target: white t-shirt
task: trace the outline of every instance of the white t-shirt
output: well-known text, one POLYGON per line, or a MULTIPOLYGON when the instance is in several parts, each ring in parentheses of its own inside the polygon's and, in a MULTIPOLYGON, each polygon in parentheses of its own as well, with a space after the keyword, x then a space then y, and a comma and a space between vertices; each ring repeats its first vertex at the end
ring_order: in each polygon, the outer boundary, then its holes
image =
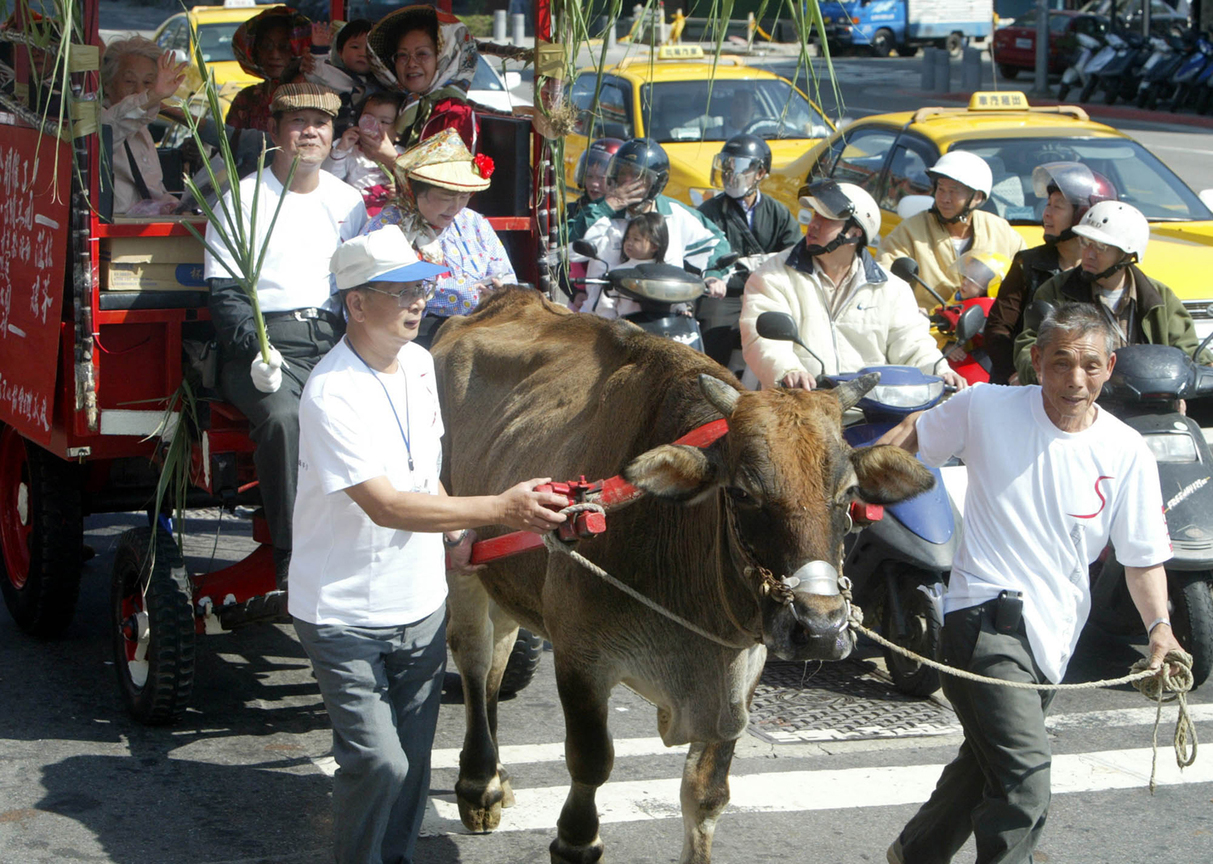
POLYGON ((1118 560, 1127 566, 1150 567, 1172 557, 1155 459, 1139 434, 1100 408, 1093 424, 1079 434, 1061 431, 1047 418, 1040 386, 1012 387, 978 385, 961 392, 920 417, 917 427, 921 459, 938 467, 954 455, 964 460, 969 473, 963 531, 944 602, 944 613, 974 606, 996 598, 1003 589, 1023 591, 1027 635, 1037 663, 1051 682, 1061 681, 1091 607, 1088 567, 1111 540, 1118 560))
MULTIPOLYGON (((329 273, 330 259, 339 245, 359 233, 367 220, 365 204, 358 191, 324 171, 319 171, 319 186, 310 193, 288 193, 273 229, 273 237, 265 256, 258 283, 258 298, 262 313, 324 307, 335 312, 339 306, 331 296, 329 273)), ((254 250, 260 250, 283 192, 283 186, 267 165, 262 175, 263 180, 257 202, 258 209, 254 250)), ((207 224, 206 242, 220 254, 219 261, 207 250, 204 259, 204 278, 234 278, 221 262, 234 263, 213 225, 207 224)), ((255 173, 241 179, 239 189, 246 230, 250 220, 256 179, 255 173)), ((224 197, 227 207, 232 207, 230 190, 224 197)), ((222 218, 223 209, 216 205, 216 214, 222 218)))
POLYGON ((422 347, 410 343, 401 350, 396 374, 373 373, 357 356, 344 339, 320 361, 310 375, 301 397, 298 486, 293 518, 294 539, 289 578, 289 612, 310 623, 376 627, 398 626, 421 620, 442 606, 447 594, 442 534, 410 532, 379 527, 343 490, 384 475, 396 490, 437 493, 442 454, 441 439, 443 432, 432 356, 422 347), (415 468, 410 472, 404 438, 407 434, 415 468))

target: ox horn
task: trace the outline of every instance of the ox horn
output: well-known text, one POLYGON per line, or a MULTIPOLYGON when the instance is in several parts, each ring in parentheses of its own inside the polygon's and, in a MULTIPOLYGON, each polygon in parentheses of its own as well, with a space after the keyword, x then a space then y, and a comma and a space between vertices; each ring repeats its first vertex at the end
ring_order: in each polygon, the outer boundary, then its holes
POLYGON ((834 391, 840 404, 841 409, 845 411, 853 407, 873 388, 880 382, 880 372, 870 372, 839 385, 834 391))
POLYGON ((700 389, 712 405, 718 409, 725 418, 729 418, 736 407, 740 394, 734 387, 713 376, 701 373, 698 378, 700 389))

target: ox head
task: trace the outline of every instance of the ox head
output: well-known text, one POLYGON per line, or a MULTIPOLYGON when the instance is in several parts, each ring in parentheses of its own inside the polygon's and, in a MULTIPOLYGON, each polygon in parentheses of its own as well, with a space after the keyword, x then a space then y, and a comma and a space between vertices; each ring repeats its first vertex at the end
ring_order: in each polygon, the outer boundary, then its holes
POLYGON ((730 433, 715 447, 704 449, 682 445, 661 445, 640 455, 627 466, 623 475, 631 483, 656 496, 695 503, 712 494, 724 495, 731 578, 740 580, 759 607, 749 618, 760 617, 764 645, 779 657, 792 660, 841 659, 849 654, 856 638, 846 623, 850 607, 838 591, 844 534, 850 529, 849 504, 856 500, 877 504, 895 503, 928 490, 934 482, 930 471, 898 447, 880 446, 852 450, 841 436, 841 415, 879 381, 878 374, 870 374, 830 391, 772 390, 745 393, 712 376, 698 376, 703 395, 729 422, 730 433))

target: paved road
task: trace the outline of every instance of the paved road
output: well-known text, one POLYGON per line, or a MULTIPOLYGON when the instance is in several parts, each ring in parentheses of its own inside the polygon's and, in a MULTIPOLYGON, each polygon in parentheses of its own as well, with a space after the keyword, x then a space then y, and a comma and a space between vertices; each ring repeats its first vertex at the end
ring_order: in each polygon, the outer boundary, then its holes
MULTIPOLYGON (((91 517, 88 540, 100 553, 87 565, 78 617, 64 639, 49 644, 27 639, 0 613, 0 829, 0 864, 75 860, 124 864, 310 864, 328 861, 330 731, 308 665, 289 627, 265 626, 201 639, 194 707, 176 728, 140 728, 127 718, 114 686, 107 618, 108 576, 117 535, 139 516, 91 517)), ((866 662, 802 668, 772 667, 790 686, 760 689, 762 724, 742 740, 733 771, 733 801, 718 829, 717 861, 881 862, 885 846, 927 793, 958 743, 953 717, 941 704, 900 701, 881 680, 878 657, 865 651, 866 662)), ((1168 748, 1159 753, 1161 787, 1153 798, 1146 790, 1152 708, 1133 691, 1101 691, 1059 696, 1054 714, 1057 796, 1039 861, 1126 862, 1147 847, 1158 860, 1205 860, 1208 852, 1208 803, 1213 794, 1213 760, 1206 756, 1180 777, 1168 748)), ((440 864, 499 864, 543 861, 567 786, 561 747, 563 725, 548 657, 533 684, 502 708, 500 739, 519 801, 494 835, 467 835, 458 825, 452 794, 462 733, 462 708, 454 699, 443 705, 436 746, 432 804, 418 860, 440 864)), ((676 798, 682 751, 665 749, 655 737, 655 711, 645 701, 620 687, 610 710, 617 751, 614 775, 599 797, 610 861, 674 862, 682 839, 676 798)), ((249 548, 248 523, 204 510, 189 520, 188 566, 198 572, 237 556, 249 548)), ((1081 651, 1072 677, 1088 680, 1117 675, 1137 656, 1134 648, 1094 640, 1081 651)), ((1213 719, 1213 690, 1192 697, 1201 724, 1213 719)), ((1170 739, 1170 710, 1161 739, 1170 739)))

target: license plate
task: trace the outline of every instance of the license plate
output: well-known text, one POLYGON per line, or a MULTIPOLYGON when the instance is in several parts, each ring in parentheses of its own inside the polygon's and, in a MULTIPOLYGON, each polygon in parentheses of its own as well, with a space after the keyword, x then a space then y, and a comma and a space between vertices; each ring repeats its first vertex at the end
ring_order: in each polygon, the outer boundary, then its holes
POLYGON ((1028 38, 1017 38, 1015 41, 1015 47, 1021 49, 1027 49, 1032 48, 1034 43, 1032 39, 1028 38))

